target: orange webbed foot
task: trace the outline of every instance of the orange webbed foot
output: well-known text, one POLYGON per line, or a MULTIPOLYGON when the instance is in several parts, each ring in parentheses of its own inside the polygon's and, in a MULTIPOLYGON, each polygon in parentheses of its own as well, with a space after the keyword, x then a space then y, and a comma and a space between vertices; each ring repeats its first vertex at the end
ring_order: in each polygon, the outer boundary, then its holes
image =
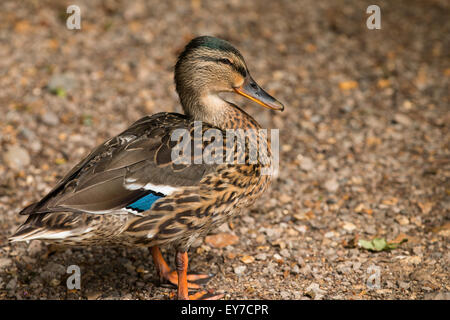
MULTIPOLYGON (((212 274, 187 274, 188 288, 191 289, 201 289, 205 284, 211 280, 215 276, 212 274)), ((162 286, 167 287, 178 287, 178 276, 177 271, 171 271, 160 275, 162 286)))
POLYGON ((211 289, 211 291, 200 291, 192 295, 189 295, 189 300, 218 300, 224 297, 224 294, 218 294, 214 293, 211 289))
POLYGON ((177 296, 177 293, 173 292, 169 295, 171 299, 184 300, 218 300, 224 297, 224 294, 217 294, 212 291, 213 290, 205 291, 207 290, 203 290, 193 294, 185 296, 177 296))
POLYGON ((150 250, 154 261, 157 268, 161 283, 167 282, 167 284, 177 286, 177 293, 171 294, 170 298, 176 298, 180 300, 217 300, 222 298, 225 294, 215 294, 212 290, 207 291, 203 290, 191 295, 187 294, 189 289, 201 289, 203 284, 204 285, 215 275, 211 274, 187 274, 188 264, 188 258, 187 253, 178 251, 176 254, 176 270, 172 271, 163 258, 161 253, 158 247, 152 247, 150 250))

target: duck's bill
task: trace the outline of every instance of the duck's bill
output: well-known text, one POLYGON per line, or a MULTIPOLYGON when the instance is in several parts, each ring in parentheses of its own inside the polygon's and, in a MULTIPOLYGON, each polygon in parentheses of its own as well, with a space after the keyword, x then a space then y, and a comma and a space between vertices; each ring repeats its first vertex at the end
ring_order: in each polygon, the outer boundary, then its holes
POLYGON ((285 106, 270 95, 255 82, 251 77, 247 77, 245 81, 242 86, 233 89, 239 94, 265 107, 274 110, 283 111, 285 106))

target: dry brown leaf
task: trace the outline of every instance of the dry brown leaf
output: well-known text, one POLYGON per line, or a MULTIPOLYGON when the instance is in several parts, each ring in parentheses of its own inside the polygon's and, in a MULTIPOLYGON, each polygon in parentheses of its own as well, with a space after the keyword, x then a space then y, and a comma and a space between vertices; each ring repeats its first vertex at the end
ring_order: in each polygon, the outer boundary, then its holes
POLYGON ((141 23, 137 21, 133 21, 128 24, 128 28, 129 28, 131 32, 136 33, 140 31, 141 31, 142 27, 142 23, 141 23))
POLYGON ((350 239, 343 239, 341 242, 343 247, 346 248, 356 248, 358 244, 359 239, 359 235, 357 233, 355 236, 350 239))
POLYGON ((395 219, 400 225, 408 225, 410 222, 408 218, 405 216, 400 214, 396 216, 395 219))
POLYGON ((30 24, 29 22, 25 20, 21 20, 16 23, 14 27, 14 30, 19 33, 26 33, 30 31, 32 29, 30 24))
POLYGON ((355 207, 355 211, 356 213, 360 213, 364 211, 365 210, 366 210, 364 203, 361 203, 355 207))
POLYGON ((233 252, 228 252, 227 254, 227 258, 230 259, 234 259, 236 256, 237 255, 233 252))
POLYGON ((59 44, 58 40, 54 39, 50 39, 47 41, 47 45, 50 49, 55 50, 59 48, 59 44))
POLYGON ((389 242, 392 243, 402 243, 406 239, 408 243, 415 244, 416 244, 420 243, 420 239, 416 237, 408 235, 404 233, 399 233, 396 238, 389 242))
POLYGON ((358 87, 358 82, 354 81, 344 81, 339 83, 339 88, 344 91, 346 90, 350 90, 358 87))
POLYGON ((278 246, 282 249, 286 248, 286 243, 283 241, 278 239, 278 240, 275 241, 271 243, 274 246, 278 246))
POLYGON ((396 205, 398 202, 398 198, 392 197, 391 198, 383 200, 383 202, 382 203, 386 205, 396 205))
POLYGON ((372 136, 370 136, 366 138, 366 144, 369 146, 380 145, 382 142, 380 138, 372 136))
POLYGON ((283 194, 279 197, 279 201, 284 204, 285 203, 293 202, 292 201, 292 197, 288 195, 284 194, 283 194))
POLYGON ((305 48, 307 52, 312 53, 316 51, 317 49, 317 48, 314 44, 308 43, 310 44, 307 44, 305 48))
POLYGON ((309 211, 305 214, 308 220, 316 218, 315 217, 315 215, 313 211, 309 211))
POLYGON ((313 208, 314 206, 314 202, 313 202, 309 200, 306 200, 303 202, 304 206, 305 206, 309 208, 313 208))
POLYGON ((446 236, 450 236, 450 222, 447 222, 442 225, 434 228, 431 230, 435 233, 438 233, 439 235, 446 236))
POLYGON ((63 158, 56 158, 54 161, 55 164, 60 165, 67 163, 65 162, 67 161, 63 158))
POLYGON ((245 256, 244 256, 240 259, 243 263, 248 264, 253 263, 255 260, 256 259, 252 256, 247 255, 245 256))
POLYGON ((390 80, 388 79, 380 79, 377 84, 379 88, 385 88, 390 86, 390 80))
POLYGON ((433 204, 432 202, 428 202, 422 203, 423 202, 418 202, 418 205, 422 211, 423 214, 428 214, 431 210, 433 206, 433 204))
POLYGON ((261 234, 256 237, 256 242, 259 243, 264 243, 265 241, 265 236, 261 234))
POLYGON ((214 235, 210 235, 205 238, 205 243, 211 246, 212 247, 219 248, 223 248, 229 245, 232 245, 238 242, 239 238, 235 235, 227 233, 219 233, 214 235))

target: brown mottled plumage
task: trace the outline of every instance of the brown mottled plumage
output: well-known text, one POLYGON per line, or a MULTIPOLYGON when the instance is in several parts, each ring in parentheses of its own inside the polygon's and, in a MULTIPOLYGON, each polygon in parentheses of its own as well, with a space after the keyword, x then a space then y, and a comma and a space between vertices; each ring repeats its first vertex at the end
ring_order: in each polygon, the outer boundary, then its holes
POLYGON ((260 130, 260 126, 254 119, 238 107, 217 96, 221 92, 236 92, 269 108, 282 110, 283 106, 258 86, 251 77, 241 54, 227 42, 213 37, 198 37, 191 41, 180 56, 175 68, 175 82, 185 114, 160 113, 142 118, 120 134, 102 144, 70 171, 44 198, 22 210, 21 214, 28 215, 28 219, 11 238, 12 241, 39 239, 69 245, 118 245, 150 247, 161 279, 178 285, 178 298, 218 298, 203 293, 188 297, 187 288, 201 288, 194 282, 208 277, 201 275, 187 275, 187 251, 194 241, 253 203, 268 187, 271 176, 261 171, 271 167, 270 145, 264 134, 256 135, 243 130, 260 130), (234 159, 227 159, 225 154, 216 156, 222 160, 209 163, 202 158, 202 154, 216 141, 204 139, 198 146, 202 152, 199 156, 195 151, 196 135, 200 123, 202 136, 212 130, 223 135, 223 151, 234 151, 234 159), (172 140, 177 129, 186 130, 193 143, 189 145, 188 163, 177 163, 173 158, 173 153, 183 140, 172 140), (171 271, 159 252, 158 246, 172 244, 177 250, 177 271, 171 271), (261 151, 261 145, 268 152, 260 154, 257 162, 251 161, 249 151, 253 147, 261 151), (226 135, 233 128, 237 141, 226 135))

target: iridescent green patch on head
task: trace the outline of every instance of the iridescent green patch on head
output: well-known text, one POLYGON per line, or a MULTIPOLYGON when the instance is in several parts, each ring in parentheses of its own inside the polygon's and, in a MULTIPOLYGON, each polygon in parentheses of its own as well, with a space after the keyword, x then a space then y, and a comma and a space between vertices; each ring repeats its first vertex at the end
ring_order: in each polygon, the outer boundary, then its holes
POLYGON ((229 51, 234 52, 232 51, 237 51, 233 46, 224 40, 217 38, 209 36, 203 36, 195 39, 194 39, 197 44, 198 42, 198 46, 209 47, 207 48, 215 49, 223 51, 229 51))
POLYGON ((209 36, 201 36, 191 40, 180 57, 184 56, 193 50, 201 48, 206 48, 223 52, 230 52, 234 54, 240 58, 243 59, 239 51, 226 41, 215 37, 209 36))

